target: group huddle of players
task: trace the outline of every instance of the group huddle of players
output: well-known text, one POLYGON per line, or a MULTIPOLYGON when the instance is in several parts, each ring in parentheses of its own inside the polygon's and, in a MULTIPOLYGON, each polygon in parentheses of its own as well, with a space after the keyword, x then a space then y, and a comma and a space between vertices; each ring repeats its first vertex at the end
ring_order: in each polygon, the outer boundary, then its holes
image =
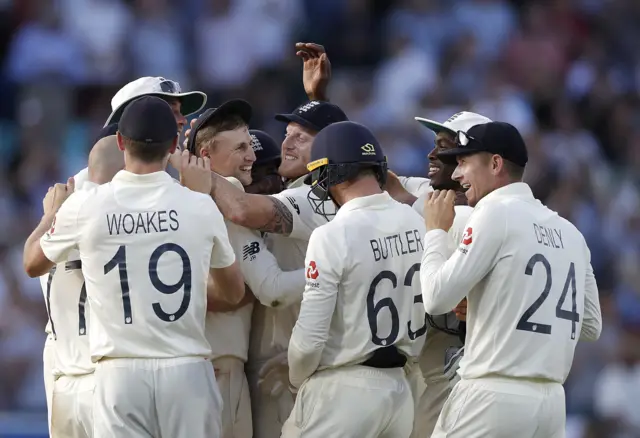
POLYGON ((564 381, 569 371, 577 339, 597 340, 601 329, 600 307, 588 249, 577 229, 536 200, 521 179, 528 158, 524 142, 514 127, 471 112, 458 112, 443 123, 418 117, 417 121, 435 133, 435 147, 429 155, 429 179, 399 177, 390 171, 381 145, 367 127, 350 121, 343 111, 326 98, 331 66, 322 46, 299 42, 295 49, 304 62, 303 83, 310 101, 275 119, 287 124, 281 147, 265 132, 250 130, 252 107, 244 100, 232 100, 204 112, 186 129, 184 146, 177 143, 187 117, 206 106, 205 93, 181 91, 178 83, 161 77, 143 77, 124 86, 112 99, 112 112, 89 155, 88 166, 64 184, 56 184, 43 199, 44 217, 25 244, 24 263, 28 276, 40 277, 49 317, 43 361, 51 437, 222 437, 226 438, 327 437, 564 437, 564 381), (169 164, 181 174, 178 182, 165 171, 169 164))

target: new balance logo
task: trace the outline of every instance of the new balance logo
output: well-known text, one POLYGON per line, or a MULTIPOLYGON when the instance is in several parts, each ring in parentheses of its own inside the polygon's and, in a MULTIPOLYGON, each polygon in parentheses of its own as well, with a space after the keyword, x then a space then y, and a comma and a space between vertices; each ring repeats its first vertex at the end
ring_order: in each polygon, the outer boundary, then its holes
POLYGON ((252 261, 256 258, 256 254, 258 254, 260 250, 259 242, 255 241, 243 246, 243 260, 247 260, 252 261))
POLYGON ((287 197, 287 199, 291 204, 296 211, 297 214, 300 215, 300 209, 295 200, 295 198, 291 197, 287 197))

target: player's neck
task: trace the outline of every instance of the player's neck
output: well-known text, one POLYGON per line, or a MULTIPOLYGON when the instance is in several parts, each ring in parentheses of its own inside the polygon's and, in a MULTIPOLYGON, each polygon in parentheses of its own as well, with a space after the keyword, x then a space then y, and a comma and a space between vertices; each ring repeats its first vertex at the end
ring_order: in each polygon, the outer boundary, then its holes
POLYGON ((162 162, 152 163, 136 162, 131 163, 126 163, 124 170, 136 174, 140 175, 149 174, 166 170, 166 165, 162 162))
POLYGON ((376 180, 362 179, 349 183, 345 183, 349 186, 342 187, 338 187, 338 192, 334 196, 341 206, 353 199, 384 193, 376 180))

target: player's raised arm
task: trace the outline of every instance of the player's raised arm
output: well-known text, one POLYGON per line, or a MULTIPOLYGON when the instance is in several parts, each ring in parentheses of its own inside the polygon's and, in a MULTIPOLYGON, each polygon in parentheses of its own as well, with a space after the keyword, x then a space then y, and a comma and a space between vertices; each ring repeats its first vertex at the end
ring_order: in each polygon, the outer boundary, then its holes
POLYGON ((449 195, 446 199, 441 192, 435 191, 429 198, 425 207, 425 216, 427 227, 424 243, 424 252, 422 260, 420 274, 423 299, 426 312, 435 315, 443 314, 451 311, 490 270, 496 262, 497 255, 506 231, 506 215, 499 207, 484 208, 477 206, 467 225, 467 230, 457 249, 449 259, 449 236, 444 227, 450 227, 453 217, 446 226, 438 219, 448 207, 453 211, 453 192, 449 191, 449 195))
POLYGON ((581 331, 580 340, 585 341, 595 341, 599 339, 602 328, 602 318, 600 305, 598 288, 591 264, 591 258, 589 250, 585 242, 585 248, 588 262, 585 283, 584 312, 583 321, 581 331))
POLYGON ((329 334, 332 317, 336 306, 339 285, 342 274, 344 260, 339 251, 334 238, 326 233, 326 228, 318 228, 312 234, 309 243, 305 264, 307 266, 306 283, 299 315, 290 340, 288 352, 289 372, 290 381, 293 386, 298 387, 317 370, 329 334))
POLYGON ((293 231, 293 215, 289 208, 281 201, 271 196, 245 193, 219 175, 212 173, 212 187, 211 194, 224 217, 234 223, 247 228, 265 232, 288 235, 293 231))
POLYGON ((43 201, 44 214, 39 224, 26 241, 23 254, 23 264, 26 274, 33 278, 46 274, 57 262, 64 260, 67 254, 76 244, 77 230, 75 208, 66 208, 59 212, 63 204, 74 191, 74 178, 69 178, 67 184, 56 184, 50 188, 43 201))

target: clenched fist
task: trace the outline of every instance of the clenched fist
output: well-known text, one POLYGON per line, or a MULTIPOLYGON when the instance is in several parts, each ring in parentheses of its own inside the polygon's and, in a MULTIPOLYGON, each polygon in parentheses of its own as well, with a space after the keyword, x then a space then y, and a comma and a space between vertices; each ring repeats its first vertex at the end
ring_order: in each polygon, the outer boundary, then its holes
POLYGON ((453 190, 436 190, 427 195, 423 212, 427 231, 441 229, 448 232, 452 225, 455 215, 454 205, 455 207, 456 192, 453 190))
POLYGON ((75 190, 75 182, 73 177, 68 179, 67 184, 58 183, 48 189, 48 191, 43 201, 43 209, 45 215, 55 215, 61 206, 75 190))

